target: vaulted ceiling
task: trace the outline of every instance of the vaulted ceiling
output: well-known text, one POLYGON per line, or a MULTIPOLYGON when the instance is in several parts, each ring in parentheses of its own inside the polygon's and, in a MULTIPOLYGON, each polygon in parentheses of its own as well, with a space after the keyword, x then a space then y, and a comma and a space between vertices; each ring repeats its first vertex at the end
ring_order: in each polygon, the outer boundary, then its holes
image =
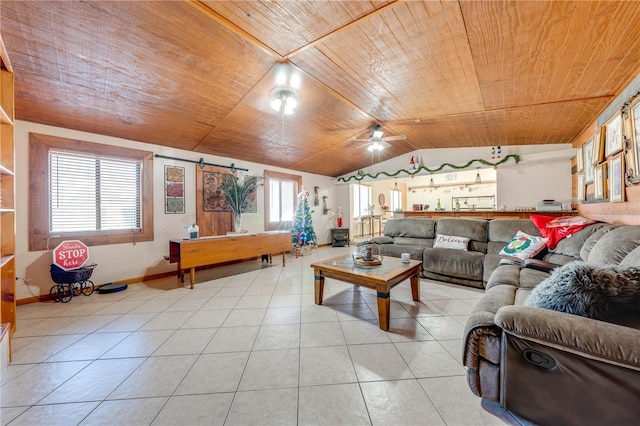
POLYGON ((395 141, 380 153, 380 161, 419 149, 569 143, 585 130, 640 70, 640 2, 594 1, 279 1, 1 1, 0 30, 16 75, 16 115, 19 119, 335 177, 371 164, 370 152, 348 139, 370 137, 372 126, 379 123, 386 136, 407 135, 407 140, 395 141), (300 101, 293 115, 282 116, 269 107, 271 91, 282 70, 299 78, 300 101))

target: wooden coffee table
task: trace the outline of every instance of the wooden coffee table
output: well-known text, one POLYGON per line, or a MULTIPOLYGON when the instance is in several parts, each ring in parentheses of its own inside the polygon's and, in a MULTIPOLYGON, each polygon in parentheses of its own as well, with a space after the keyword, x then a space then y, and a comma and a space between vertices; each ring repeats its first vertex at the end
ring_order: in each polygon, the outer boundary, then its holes
POLYGON ((390 306, 390 292, 392 288, 409 278, 411 282, 412 298, 415 302, 419 300, 419 288, 420 282, 419 275, 422 263, 421 261, 412 260, 408 263, 402 263, 399 257, 384 257, 381 266, 363 267, 354 263, 351 255, 345 255, 313 263, 311 266, 314 270, 315 304, 322 304, 325 278, 331 278, 372 289, 377 292, 377 300, 380 329, 389 330, 390 306))

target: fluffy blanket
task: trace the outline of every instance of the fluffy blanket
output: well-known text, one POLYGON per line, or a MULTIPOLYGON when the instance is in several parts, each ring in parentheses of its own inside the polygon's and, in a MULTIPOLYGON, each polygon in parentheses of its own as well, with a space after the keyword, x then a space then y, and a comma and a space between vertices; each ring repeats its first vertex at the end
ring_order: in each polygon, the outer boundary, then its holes
POLYGON ((627 313, 631 310, 640 311, 640 268, 628 266, 599 266, 585 262, 572 262, 554 270, 549 277, 539 284, 525 301, 525 305, 549 309, 596 319, 603 319, 612 318, 627 313))

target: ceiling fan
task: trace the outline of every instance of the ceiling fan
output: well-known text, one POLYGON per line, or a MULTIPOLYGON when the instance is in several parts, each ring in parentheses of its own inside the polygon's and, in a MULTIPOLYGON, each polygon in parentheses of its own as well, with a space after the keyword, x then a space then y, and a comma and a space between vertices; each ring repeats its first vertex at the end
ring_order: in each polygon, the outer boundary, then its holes
POLYGON ((401 135, 386 137, 383 136, 384 132, 380 130, 381 125, 376 125, 371 128, 372 132, 371 136, 367 139, 361 138, 352 138, 348 140, 351 142, 366 142, 367 144, 362 146, 366 146, 369 151, 379 151, 390 145, 388 142, 406 139, 406 135, 401 135))

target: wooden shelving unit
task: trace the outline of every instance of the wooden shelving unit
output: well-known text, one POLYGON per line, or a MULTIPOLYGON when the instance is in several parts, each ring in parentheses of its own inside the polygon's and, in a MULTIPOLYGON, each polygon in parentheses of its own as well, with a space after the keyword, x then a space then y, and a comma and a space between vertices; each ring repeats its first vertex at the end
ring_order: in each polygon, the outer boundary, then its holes
MULTIPOLYGON (((15 173, 14 104, 14 74, 2 39, 0 36, 0 294, 0 342, 4 345, 8 343, 10 358, 10 339, 16 328, 16 306, 15 239, 15 173)), ((9 361, 2 359, 3 364, 9 361)))

